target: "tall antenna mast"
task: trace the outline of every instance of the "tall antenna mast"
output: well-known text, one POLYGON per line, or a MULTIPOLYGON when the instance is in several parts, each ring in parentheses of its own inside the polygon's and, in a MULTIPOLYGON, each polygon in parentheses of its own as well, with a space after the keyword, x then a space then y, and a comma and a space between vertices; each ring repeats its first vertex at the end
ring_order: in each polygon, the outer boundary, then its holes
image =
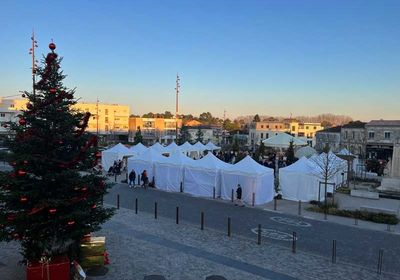
POLYGON ((33 85, 32 83, 33 91, 33 95, 35 95, 35 85, 36 67, 37 67, 36 65, 37 61, 35 59, 35 48, 37 48, 38 47, 37 42, 35 39, 34 29, 32 32, 31 42, 32 40, 32 46, 30 49, 29 53, 32 57, 32 79, 33 85))
POLYGON ((96 128, 96 132, 98 138, 99 132, 99 106, 98 108, 99 104, 99 100, 97 97, 96 104, 96 123, 97 121, 96 128))
POLYGON ((176 142, 178 139, 178 123, 179 105, 179 100, 180 84, 180 80, 179 75, 177 72, 176 85, 176 89, 175 87, 176 93, 176 112, 175 116, 176 126, 176 142))

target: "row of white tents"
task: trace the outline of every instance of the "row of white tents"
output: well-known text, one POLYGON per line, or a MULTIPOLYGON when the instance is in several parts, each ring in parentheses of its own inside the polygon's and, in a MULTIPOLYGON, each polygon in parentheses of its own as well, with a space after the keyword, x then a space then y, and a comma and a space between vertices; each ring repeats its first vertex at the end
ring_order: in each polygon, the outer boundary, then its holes
MULTIPOLYGON (((188 156, 194 153, 201 153, 206 150, 219 149, 215 146, 205 150, 201 143, 193 145, 186 143, 180 146, 173 143, 166 147, 158 143, 148 148, 140 144, 134 146, 129 149, 123 145, 119 144, 102 153, 102 163, 105 169, 112 165, 115 160, 127 158, 128 172, 134 170, 139 176, 145 169, 150 180, 154 179, 157 188, 168 191, 177 192, 181 190, 194 196, 209 197, 215 196, 231 200, 232 192, 236 190, 238 184, 242 185, 244 202, 251 204, 254 200, 255 205, 266 203, 272 200, 275 194, 273 169, 262 166, 248 156, 234 165, 223 162, 210 153, 202 158, 195 160, 188 156)), ((318 155, 312 150, 306 148, 305 152, 309 159, 304 156, 293 164, 279 170, 279 176, 280 188, 283 198, 297 201, 324 200, 325 185, 321 184, 325 179, 324 172, 328 175, 328 182, 327 191, 332 192, 333 187, 342 184, 347 175, 347 162, 332 153, 318 155)))
POLYGON ((222 149, 211 142, 209 142, 205 145, 200 142, 198 142, 193 145, 186 141, 183 145, 178 145, 174 142, 173 142, 167 146, 164 146, 157 142, 148 148, 140 143, 129 148, 120 143, 102 152, 102 165, 105 170, 108 170, 113 165, 114 161, 122 160, 125 157, 137 156, 143 153, 148 150, 152 150, 160 154, 172 154, 176 152, 180 152, 192 157, 198 158, 206 151, 214 151, 222 149))
POLYGON ((155 184, 158 189, 175 192, 179 192, 182 186, 183 192, 188 193, 194 196, 207 197, 220 197, 223 199, 231 199, 233 190, 235 193, 238 183, 242 186, 243 193, 242 196, 243 201, 250 204, 253 203, 253 193, 254 195, 254 204, 261 204, 266 203, 272 200, 275 194, 273 184, 273 170, 260 165, 248 156, 234 165, 223 162, 211 153, 198 160, 194 160, 179 151, 171 154, 169 157, 164 156, 151 149, 137 156, 132 157, 128 159, 128 170, 135 170, 135 174, 141 174, 145 169, 150 179, 154 178, 155 184))

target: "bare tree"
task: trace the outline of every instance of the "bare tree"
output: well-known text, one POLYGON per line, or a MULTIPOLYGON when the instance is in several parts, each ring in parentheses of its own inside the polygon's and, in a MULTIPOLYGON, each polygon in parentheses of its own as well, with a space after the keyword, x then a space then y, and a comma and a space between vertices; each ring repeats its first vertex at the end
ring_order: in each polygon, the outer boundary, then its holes
POLYGON ((315 156, 311 158, 312 162, 314 163, 316 168, 315 175, 323 181, 325 188, 324 192, 325 200, 326 204, 327 190, 328 184, 331 184, 330 181, 335 178, 336 174, 343 171, 345 167, 343 161, 331 152, 322 152, 319 156, 315 156))

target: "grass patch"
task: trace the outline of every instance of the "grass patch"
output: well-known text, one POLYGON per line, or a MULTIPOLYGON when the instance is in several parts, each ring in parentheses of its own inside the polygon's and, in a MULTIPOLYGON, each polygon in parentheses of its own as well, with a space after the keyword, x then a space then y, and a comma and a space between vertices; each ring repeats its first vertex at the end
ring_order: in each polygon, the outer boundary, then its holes
POLYGON ((320 213, 324 213, 325 209, 327 210, 327 214, 345 217, 354 218, 361 220, 369 221, 377 223, 395 225, 399 223, 399 220, 396 215, 392 214, 382 213, 376 213, 367 211, 353 210, 338 209, 336 204, 329 203, 325 206, 324 202, 320 203, 316 202, 318 203, 313 203, 311 207, 306 208, 306 210, 320 213))

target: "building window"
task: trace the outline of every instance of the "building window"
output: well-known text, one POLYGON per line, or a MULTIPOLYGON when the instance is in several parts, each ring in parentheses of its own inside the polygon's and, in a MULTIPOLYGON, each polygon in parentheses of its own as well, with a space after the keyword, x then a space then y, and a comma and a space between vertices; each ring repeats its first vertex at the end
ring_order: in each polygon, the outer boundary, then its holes
POLYGON ((292 131, 296 131, 296 127, 294 126, 292 126, 292 131))
POLYGON ((275 124, 275 128, 278 129, 278 126, 276 125, 275 124))
POLYGON ((355 132, 353 130, 352 135, 352 139, 355 139, 355 132))
POLYGON ((318 127, 314 126, 314 130, 318 129, 316 128, 318 127))
POLYGON ((309 126, 306 126, 307 131, 309 128, 309 126))
POLYGON ((391 137, 391 132, 389 132, 385 131, 384 134, 384 138, 386 139, 390 139, 391 137))
POLYGON ((261 140, 263 137, 263 133, 261 133, 261 140))
POLYGON ((108 115, 108 109, 105 109, 105 115, 108 115))
POLYGON ((261 129, 262 128, 265 126, 261 125, 261 129))
POLYGON ((266 128, 269 128, 269 125, 267 125, 266 128))
POLYGON ((105 123, 108 123, 108 117, 105 117, 105 123))
POLYGON ((343 138, 347 139, 348 137, 348 131, 345 131, 345 137, 343 138))
POLYGON ((371 132, 368 132, 368 138, 370 139, 374 139, 374 135, 375 135, 373 131, 369 131, 371 132))
POLYGON ((5 117, 5 113, 1 113, 0 116, 1 117, 5 117))
POLYGON ((268 139, 269 138, 269 134, 267 132, 266 134, 266 138, 268 139))

